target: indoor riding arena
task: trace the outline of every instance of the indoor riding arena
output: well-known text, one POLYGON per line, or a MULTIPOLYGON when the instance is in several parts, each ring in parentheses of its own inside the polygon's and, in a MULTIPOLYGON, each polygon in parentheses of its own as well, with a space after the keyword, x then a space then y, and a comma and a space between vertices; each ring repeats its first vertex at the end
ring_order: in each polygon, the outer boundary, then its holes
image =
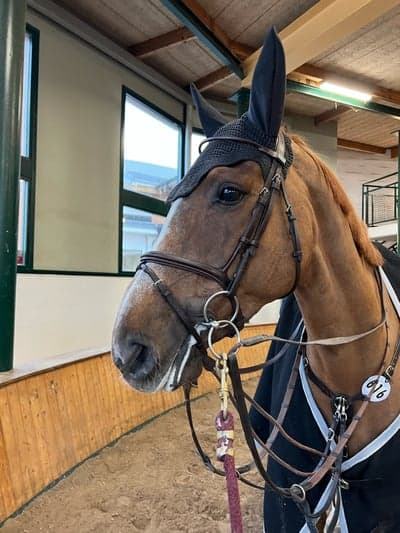
MULTIPOLYGON (((393 0, 0 0, 0 528, 6 533, 180 533, 316 533, 400 533, 399 503, 400 486, 391 484, 387 507, 372 507, 387 485, 377 466, 367 472, 364 450, 387 457, 400 429, 400 392, 394 378, 400 351, 399 261, 400 1, 393 0), (293 354, 290 373, 283 365, 293 354), (345 361, 331 371, 332 361, 345 361), (293 406, 305 405, 293 416, 293 406), (301 388, 308 401, 299 401, 301 388), (316 424, 316 438, 308 430, 316 424), (364 453, 362 467, 355 460, 364 453)), ((384 465, 393 478, 396 466, 384 465)))

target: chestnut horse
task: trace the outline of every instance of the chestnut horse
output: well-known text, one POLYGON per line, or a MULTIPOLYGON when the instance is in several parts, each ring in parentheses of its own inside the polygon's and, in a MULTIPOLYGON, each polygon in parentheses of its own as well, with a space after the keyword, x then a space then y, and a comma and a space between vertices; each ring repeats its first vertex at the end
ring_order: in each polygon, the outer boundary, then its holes
MULTIPOLYGON (((203 316, 204 305, 210 297, 223 289, 224 293, 208 302, 208 313, 214 320, 230 319, 235 296, 241 308, 236 324, 240 327, 264 305, 292 293, 300 309, 307 340, 357 336, 342 343, 311 344, 306 347, 306 362, 314 379, 306 378, 315 407, 328 426, 332 419, 332 391, 353 400, 352 412, 356 413, 363 402, 368 405, 346 444, 349 461, 389 432, 393 440, 397 432, 400 397, 399 367, 394 362, 390 380, 391 390, 381 402, 376 400, 376 390, 361 394, 362 385, 374 376, 380 375, 393 359, 399 332, 399 318, 388 287, 382 281, 382 256, 369 240, 366 228, 356 214, 339 181, 321 159, 299 137, 286 135, 281 126, 285 87, 284 49, 272 30, 267 37, 254 74, 249 110, 243 117, 228 124, 194 90, 194 98, 209 142, 186 177, 171 194, 171 210, 153 253, 145 254, 121 304, 113 336, 113 359, 128 384, 141 391, 171 390, 183 384, 194 382, 201 372, 207 329, 203 316)), ((398 512, 363 507, 347 508, 370 516, 366 522, 351 526, 350 532, 383 531, 400 531, 398 512)), ((288 518, 270 522, 267 516, 281 505, 273 501, 269 509, 266 502, 265 531, 299 531, 304 521, 301 514, 294 516, 298 506, 287 507, 288 518)), ((380 475, 382 488, 400 463, 393 456, 380 475)), ((315 421, 310 419, 298 431, 300 438, 315 421)), ((225 336, 230 328, 219 328, 215 334, 220 337, 225 336)), ((305 409, 311 409, 300 395, 296 401, 305 409)), ((360 494, 362 482, 347 489, 360 494)), ((260 394, 277 396, 273 388, 260 394)), ((312 528, 317 521, 309 520, 306 527, 312 528)), ((278 379, 276 370, 271 385, 278 379)), ((348 527, 341 521, 343 532, 348 527)), ((381 446, 388 445, 388 436, 381 446)))

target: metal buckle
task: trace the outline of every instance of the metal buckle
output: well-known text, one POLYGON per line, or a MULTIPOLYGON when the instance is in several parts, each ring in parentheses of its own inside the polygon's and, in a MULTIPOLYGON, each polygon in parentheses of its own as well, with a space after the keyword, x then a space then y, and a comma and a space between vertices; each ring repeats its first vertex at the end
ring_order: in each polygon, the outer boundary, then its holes
POLYGON ((349 407, 349 403, 346 397, 344 396, 338 396, 334 399, 333 403, 336 410, 334 413, 334 417, 342 422, 346 422, 347 420, 347 411, 349 407))

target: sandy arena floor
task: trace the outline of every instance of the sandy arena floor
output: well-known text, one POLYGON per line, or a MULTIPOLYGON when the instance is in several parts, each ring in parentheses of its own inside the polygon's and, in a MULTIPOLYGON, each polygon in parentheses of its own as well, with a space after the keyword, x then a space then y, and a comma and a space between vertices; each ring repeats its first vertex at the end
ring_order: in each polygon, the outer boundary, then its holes
MULTIPOLYGON (((6 522, 1 533, 69 532, 74 533, 94 532, 99 533, 175 533, 182 532, 205 533, 226 533, 230 532, 225 487, 225 479, 212 474, 201 464, 193 446, 183 408, 178 408, 159 418, 136 432, 122 438, 112 447, 105 449, 97 456, 88 460, 53 488, 36 498, 19 516, 6 522)), ((199 434, 210 457, 214 458, 215 441, 214 418, 218 408, 217 394, 213 394, 202 398, 194 403, 193 410, 199 434)), ((245 533, 260 533, 262 529, 262 492, 240 484, 245 533)), ((243 442, 238 434, 236 444, 243 442)), ((252 382, 249 391, 256 386, 252 382)), ((238 451, 239 457, 244 455, 238 451)))

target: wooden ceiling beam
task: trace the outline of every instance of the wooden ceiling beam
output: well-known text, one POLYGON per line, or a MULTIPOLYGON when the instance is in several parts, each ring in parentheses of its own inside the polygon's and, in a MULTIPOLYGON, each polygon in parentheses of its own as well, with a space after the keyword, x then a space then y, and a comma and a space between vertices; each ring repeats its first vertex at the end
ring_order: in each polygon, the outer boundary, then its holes
POLYGON ((390 152, 391 158, 395 158, 399 157, 399 146, 397 145, 395 146, 390 147, 390 152))
MULTIPOLYGON (((280 34, 286 54, 286 68, 288 74, 322 53, 330 47, 373 21, 398 5, 398 0, 351 0, 321 0, 311 8, 281 31, 280 34)), ((250 88, 255 66, 261 49, 259 49, 241 64, 245 77, 242 81, 242 86, 250 88)))
POLYGON ((337 138, 337 144, 338 148, 342 148, 352 150, 371 153, 381 154, 385 154, 387 149, 379 146, 358 142, 340 138, 337 138))
POLYGON ((204 91, 215 85, 220 82, 233 75, 229 67, 224 66, 200 78, 194 82, 199 91, 204 91))
POLYGON ((338 104, 331 109, 321 113, 314 118, 315 127, 330 121, 336 120, 342 115, 347 112, 351 110, 351 107, 344 105, 338 104))
POLYGON ((230 49, 230 39, 222 28, 214 21, 203 7, 195 0, 182 0, 182 3, 196 16, 198 20, 206 26, 223 45, 230 49))
POLYGON ((254 48, 239 42, 232 40, 220 26, 210 16, 204 8, 199 4, 197 0, 181 0, 185 5, 197 18, 201 23, 205 25, 224 46, 235 56, 239 59, 242 60, 246 58, 256 50, 254 48))
POLYGON ((241 60, 243 60, 250 56, 255 50, 255 48, 247 45, 243 43, 236 41, 230 40, 230 48, 231 52, 241 60))
POLYGON ((179 20, 199 39, 202 44, 206 46, 213 56, 224 65, 227 66, 242 80, 243 74, 239 59, 232 53, 227 45, 227 36, 214 22, 208 14, 196 0, 159 0, 161 4, 165 7, 179 20))
POLYGON ((127 49, 134 55, 140 59, 160 50, 174 46, 183 42, 186 42, 195 38, 194 34, 186 27, 181 27, 171 31, 131 46, 127 49))
POLYGON ((338 75, 335 73, 326 69, 308 63, 301 66, 294 71, 290 73, 288 77, 304 83, 319 85, 324 80, 341 85, 343 85, 349 88, 366 92, 372 94, 375 99, 380 99, 396 105, 400 105, 400 91, 385 88, 371 84, 358 81, 353 79, 338 75))

